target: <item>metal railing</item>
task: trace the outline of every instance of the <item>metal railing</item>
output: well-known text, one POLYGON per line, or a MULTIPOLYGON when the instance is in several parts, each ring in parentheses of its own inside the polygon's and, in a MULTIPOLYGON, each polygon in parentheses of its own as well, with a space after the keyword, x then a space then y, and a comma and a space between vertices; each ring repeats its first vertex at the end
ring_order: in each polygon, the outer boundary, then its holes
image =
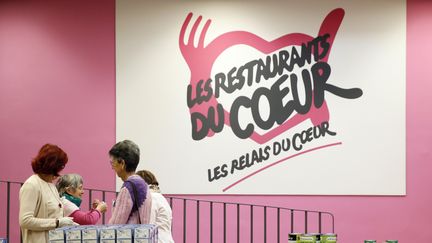
POLYGON ((173 234, 177 242, 189 243, 190 242, 211 242, 238 242, 265 242, 277 243, 288 241, 288 234, 296 232, 307 233, 327 233, 334 232, 334 215, 328 212, 260 205, 232 202, 222 202, 218 201, 186 198, 181 198, 174 196, 166 196, 170 204, 173 211, 173 234), (329 217, 326 221, 329 225, 324 229, 323 225, 324 217, 329 217), (178 211, 182 211, 181 216, 178 211))
MULTIPOLYGON (((173 195, 165 195, 173 211, 172 233, 176 243, 225 242, 277 243, 288 241, 288 234, 296 232, 305 233, 335 233, 334 216, 331 212, 289 208, 233 202, 227 202, 197 199, 193 196, 186 198, 173 195)), ((18 199, 19 189, 24 183, 0 180, 0 194, 6 197, 0 205, 0 237, 6 237, 11 242, 16 242, 22 237, 19 231, 18 218, 19 203, 18 199), (13 229, 11 233, 11 225, 14 225, 13 229)), ((88 205, 87 209, 91 209, 93 199, 97 198, 108 203, 116 198, 117 192, 108 190, 92 189, 86 188, 82 205, 88 205)), ((105 224, 111 212, 106 212, 100 220, 99 224, 105 224)))

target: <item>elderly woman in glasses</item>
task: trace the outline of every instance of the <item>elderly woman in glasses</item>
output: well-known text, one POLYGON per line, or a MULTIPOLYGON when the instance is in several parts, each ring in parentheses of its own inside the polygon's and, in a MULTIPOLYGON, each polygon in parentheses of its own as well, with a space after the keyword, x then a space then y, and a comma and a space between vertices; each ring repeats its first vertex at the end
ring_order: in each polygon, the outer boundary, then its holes
POLYGON ((140 158, 140 151, 137 145, 133 142, 129 140, 124 140, 114 145, 109 152, 111 167, 122 180, 124 182, 116 199, 115 206, 113 210, 111 219, 109 220, 109 224, 148 224, 150 221, 150 213, 152 200, 147 183, 139 176, 135 174, 140 158))
POLYGON ((27 179, 20 189, 19 198, 19 223, 21 228, 23 243, 48 243, 48 231, 52 229, 75 224, 71 217, 64 217, 63 206, 53 181, 59 176, 59 172, 64 168, 68 160, 67 154, 62 149, 55 145, 49 144, 45 144, 39 151, 36 157, 32 160, 31 164, 34 174, 27 179))
POLYGON ((59 178, 56 185, 64 207, 64 215, 68 216, 73 218, 73 221, 81 225, 92 225, 97 223, 103 213, 106 212, 107 207, 105 202, 102 202, 96 199, 93 204, 93 208, 89 211, 85 212, 79 209, 82 201, 82 196, 84 192, 83 187, 83 180, 81 176, 77 174, 65 174, 59 178))

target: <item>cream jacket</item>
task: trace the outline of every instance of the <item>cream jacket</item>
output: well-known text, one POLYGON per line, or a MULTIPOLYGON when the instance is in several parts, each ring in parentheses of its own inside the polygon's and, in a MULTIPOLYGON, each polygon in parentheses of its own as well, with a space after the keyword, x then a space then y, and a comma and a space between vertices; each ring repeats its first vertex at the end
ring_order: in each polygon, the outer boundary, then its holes
POLYGON ((172 217, 172 211, 170 206, 166 199, 162 194, 157 192, 151 191, 152 203, 151 208, 150 223, 158 226, 158 243, 174 243, 174 241, 171 233, 172 217))
POLYGON ((19 221, 22 232, 23 243, 48 243, 48 231, 56 227, 56 218, 60 218, 63 217, 63 207, 57 190, 54 184, 44 181, 37 175, 33 175, 28 178, 21 188, 19 198, 20 203, 19 216, 19 221))

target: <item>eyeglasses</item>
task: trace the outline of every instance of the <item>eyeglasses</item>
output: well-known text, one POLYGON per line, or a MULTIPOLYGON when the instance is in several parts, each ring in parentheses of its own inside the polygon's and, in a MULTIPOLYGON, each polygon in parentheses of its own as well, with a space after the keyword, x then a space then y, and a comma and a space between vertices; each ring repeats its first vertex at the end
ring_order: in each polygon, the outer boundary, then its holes
POLYGON ((117 164, 121 162, 123 160, 119 159, 112 159, 114 160, 110 160, 110 164, 113 165, 117 163, 117 164))

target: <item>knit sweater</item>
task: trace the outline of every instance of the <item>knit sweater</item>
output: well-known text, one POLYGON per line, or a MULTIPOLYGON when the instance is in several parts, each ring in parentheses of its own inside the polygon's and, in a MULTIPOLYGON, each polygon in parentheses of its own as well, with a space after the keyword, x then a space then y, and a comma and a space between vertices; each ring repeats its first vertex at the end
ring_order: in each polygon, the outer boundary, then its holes
POLYGON ((24 243, 48 243, 48 231, 56 227, 56 218, 60 218, 63 217, 63 207, 57 190, 54 184, 42 180, 38 175, 33 175, 27 179, 20 189, 19 202, 20 200, 19 221, 22 232, 22 238, 24 243))
POLYGON ((140 176, 136 175, 131 175, 133 176, 128 177, 121 189, 116 199, 115 206, 113 210, 111 219, 109 220, 109 224, 138 224, 140 220, 142 224, 148 224, 150 220, 150 215, 152 200, 148 186, 144 180, 140 176), (130 183, 134 183, 137 190, 138 210, 133 210, 135 198, 132 186, 130 183))
POLYGON ((150 189, 152 200, 152 208, 151 212, 150 223, 158 226, 158 243, 174 243, 174 241, 171 233, 172 217, 172 211, 170 206, 165 197, 161 193, 151 190, 150 189))

